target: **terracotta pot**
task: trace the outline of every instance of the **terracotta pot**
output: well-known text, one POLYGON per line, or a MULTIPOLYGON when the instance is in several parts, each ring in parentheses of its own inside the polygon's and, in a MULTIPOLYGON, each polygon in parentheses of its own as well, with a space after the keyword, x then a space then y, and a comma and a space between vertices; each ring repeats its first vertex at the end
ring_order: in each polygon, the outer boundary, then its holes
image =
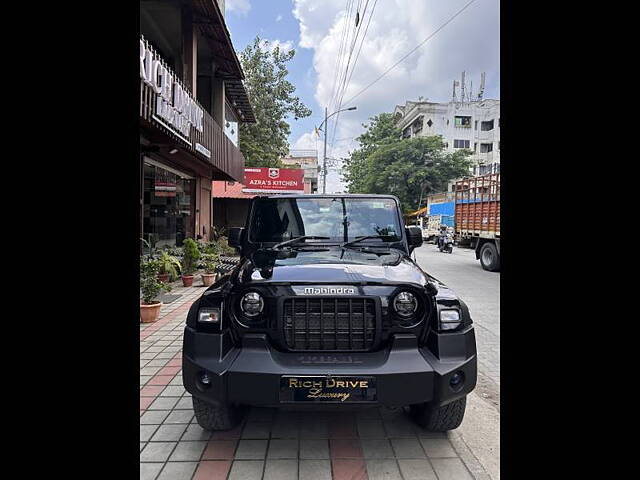
POLYGON ((169 273, 166 273, 162 274, 158 274, 157 277, 160 282, 167 283, 169 282, 170 275, 169 273))
POLYGON ((215 282, 217 274, 213 273, 214 274, 203 273, 202 276, 202 281, 204 286, 210 286, 215 282))
POLYGON ((141 323, 152 323, 158 320, 162 303, 163 302, 159 302, 154 304, 148 304, 140 303, 140 317, 141 323))
POLYGON ((194 277, 193 275, 182 275, 183 286, 185 287, 189 287, 192 286, 194 277))

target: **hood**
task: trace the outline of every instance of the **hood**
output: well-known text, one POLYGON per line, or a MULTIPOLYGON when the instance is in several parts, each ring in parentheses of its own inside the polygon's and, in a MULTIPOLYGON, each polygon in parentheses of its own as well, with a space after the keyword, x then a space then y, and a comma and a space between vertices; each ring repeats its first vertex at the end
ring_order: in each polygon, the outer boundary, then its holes
POLYGON ((347 284, 378 283, 386 284, 401 283, 424 285, 429 278, 414 263, 397 250, 370 250, 345 249, 338 247, 312 249, 286 250, 275 251, 271 250, 259 250, 243 261, 237 278, 240 284, 287 283, 314 283, 347 284))

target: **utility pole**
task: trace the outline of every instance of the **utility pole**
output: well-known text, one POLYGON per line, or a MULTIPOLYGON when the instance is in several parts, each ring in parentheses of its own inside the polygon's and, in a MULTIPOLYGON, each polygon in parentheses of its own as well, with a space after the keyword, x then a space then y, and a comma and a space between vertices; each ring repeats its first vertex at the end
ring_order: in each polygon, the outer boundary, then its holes
POLYGON ((348 108, 342 109, 332 113, 331 115, 327 115, 328 111, 326 106, 325 109, 325 119, 317 130, 320 130, 321 127, 324 128, 324 141, 323 164, 322 168, 323 174, 322 189, 322 193, 325 194, 326 192, 326 185, 327 169, 326 164, 327 156, 326 158, 327 139, 328 127, 327 122, 329 118, 338 113, 345 111, 352 111, 358 108, 354 106, 348 108))
POLYGON ((326 179, 327 175, 326 160, 327 137, 327 116, 328 110, 327 112, 327 107, 325 107, 325 118, 324 122, 325 128, 324 142, 323 165, 323 179, 322 194, 326 194, 326 179))

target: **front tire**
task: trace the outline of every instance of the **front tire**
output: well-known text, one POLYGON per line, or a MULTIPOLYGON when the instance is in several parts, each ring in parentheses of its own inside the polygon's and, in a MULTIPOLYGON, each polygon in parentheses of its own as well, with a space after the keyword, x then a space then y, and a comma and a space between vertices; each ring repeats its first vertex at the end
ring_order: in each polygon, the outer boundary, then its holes
POLYGON ((219 431, 230 430, 238 424, 241 416, 239 408, 230 404, 224 404, 219 406, 208 403, 201 400, 196 397, 192 397, 193 407, 196 419, 199 425, 204 429, 208 431, 219 431))
POLYGON ((482 268, 488 271, 496 272, 500 270, 500 258, 496 247, 493 243, 489 242, 482 245, 480 252, 480 260, 482 268))
POLYGON ((466 396, 462 398, 440 407, 434 407, 427 403, 411 406, 411 412, 416 422, 421 426, 427 430, 435 432, 444 432, 458 428, 463 420, 466 408, 466 396))

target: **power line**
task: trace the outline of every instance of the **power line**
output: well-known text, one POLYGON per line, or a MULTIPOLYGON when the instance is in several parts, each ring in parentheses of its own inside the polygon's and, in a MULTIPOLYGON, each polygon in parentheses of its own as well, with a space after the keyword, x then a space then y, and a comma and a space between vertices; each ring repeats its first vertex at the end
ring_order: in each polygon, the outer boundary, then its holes
POLYGON ((353 100, 359 96, 376 83, 394 68, 417 50, 429 40, 432 38, 441 30, 452 21, 466 9, 477 0, 472 0, 463 7, 437 29, 430 35, 421 42, 414 48, 384 72, 372 82, 351 98, 346 102, 346 105, 350 104, 353 100))
POLYGON ((343 30, 341 40, 340 47, 336 61, 334 76, 334 81, 330 100, 327 107, 333 110, 337 102, 338 95, 340 90, 341 74, 342 69, 347 56, 347 49, 350 42, 351 31, 350 28, 352 21, 351 17, 354 6, 354 0, 349 0, 346 10, 346 15, 344 18, 343 30))
MULTIPOLYGON (((344 86, 338 107, 339 110, 342 106, 342 101, 348 87, 354 71, 355 71, 362 47, 366 38, 370 23, 374 13, 376 5, 378 0, 375 0, 363 35, 354 60, 354 64, 351 70, 344 86)), ((332 153, 335 140, 339 118, 339 113, 335 120, 334 125, 334 129, 332 138, 331 143, 332 153)), ((368 6, 369 0, 366 2, 363 13, 362 21, 364 21, 364 17, 368 6)))
POLYGON ((353 4, 353 0, 347 0, 347 4, 345 8, 346 16, 341 35, 340 45, 334 68, 334 77, 330 99, 329 105, 333 102, 333 98, 335 94, 338 77, 338 72, 340 71, 343 59, 343 53, 345 44, 346 46, 345 39, 346 33, 348 29, 350 13, 353 4))
MULTIPOLYGON (((336 110, 339 111, 342 105, 343 98, 352 74, 356 66, 359 53, 365 38, 369 23, 367 23, 367 27, 361 41, 361 43, 355 58, 353 67, 349 72, 349 66, 354 49, 357 43, 363 21, 360 21, 356 27, 354 36, 346 66, 337 97, 339 99, 336 110)), ((333 144, 335 139, 340 113, 338 113, 334 121, 334 125, 331 143, 331 148, 333 148, 333 144)), ((362 14, 362 20, 364 20, 368 6, 369 0, 366 0, 362 14)), ((371 13, 369 20, 370 21, 372 15, 371 13)))
MULTIPOLYGON (((346 45, 350 44, 348 57, 343 74, 342 69, 342 61, 338 70, 339 76, 339 80, 338 87, 332 100, 331 105, 331 110, 339 110, 338 103, 341 102, 344 90, 344 85, 354 49, 360 30, 361 23, 358 22, 358 24, 354 26, 353 37, 350 30, 345 43, 345 57, 346 55, 346 45)), ((362 0, 360 0, 356 8, 356 16, 353 18, 356 19, 359 14, 359 10, 362 0)), ((347 19, 348 23, 352 21, 349 16, 347 19)), ((336 121, 338 120, 334 120, 334 126, 336 121)))
MULTIPOLYGON (((360 45, 354 61, 354 65, 349 75, 345 89, 345 92, 349 84, 352 76, 357 64, 363 44, 367 34, 369 26, 375 10, 376 5, 378 0, 375 0, 374 4, 373 4, 371 13, 368 20, 360 45)), ((366 4, 365 9, 366 11, 366 4)))

